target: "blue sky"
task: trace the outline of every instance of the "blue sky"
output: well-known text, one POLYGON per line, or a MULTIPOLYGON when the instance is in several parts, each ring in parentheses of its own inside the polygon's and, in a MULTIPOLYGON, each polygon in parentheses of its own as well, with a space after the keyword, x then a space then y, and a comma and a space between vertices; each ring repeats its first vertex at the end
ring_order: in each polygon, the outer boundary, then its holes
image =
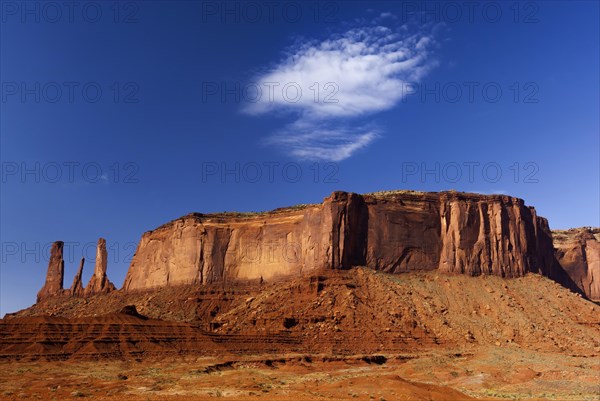
POLYGON ((108 277, 120 288, 134 248, 143 232, 189 212, 256 211, 299 203, 316 203, 336 189, 362 193, 388 189, 445 190, 502 193, 522 197, 557 228, 599 224, 599 2, 482 2, 470 8, 462 2, 287 2, 283 3, 194 1, 80 2, 72 9, 62 3, 0 1, 0 79, 1 233, 0 315, 32 305, 46 275, 48 244, 58 239, 67 242, 65 286, 69 287, 81 255, 87 257, 84 282, 92 275, 95 243, 100 236, 107 238, 109 256, 108 277))

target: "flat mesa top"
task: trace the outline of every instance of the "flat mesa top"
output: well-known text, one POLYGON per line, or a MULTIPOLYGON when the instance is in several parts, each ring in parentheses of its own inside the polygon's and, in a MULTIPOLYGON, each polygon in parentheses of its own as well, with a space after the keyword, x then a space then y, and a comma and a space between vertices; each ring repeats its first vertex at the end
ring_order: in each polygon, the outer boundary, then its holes
MULTIPOLYGON (((501 194, 481 194, 455 191, 455 190, 436 192, 430 192, 410 190, 388 190, 362 194, 360 195, 367 201, 382 201, 389 200, 393 201, 400 197, 405 198, 413 198, 417 200, 427 200, 432 201, 444 197, 476 201, 483 200, 513 202, 524 204, 524 200, 501 194)), ((186 219, 208 220, 215 219, 250 219, 275 215, 303 210, 308 208, 322 206, 321 202, 311 204, 300 204, 263 211, 244 212, 230 211, 211 213, 203 213, 193 212, 173 220, 162 225, 151 231, 153 231, 170 226, 172 223, 186 219)), ((350 195, 358 195, 351 192, 339 191, 334 191, 327 199, 337 198, 350 195)))
POLYGON ((266 211, 241 212, 233 211, 228 211, 212 213, 200 213, 196 212, 190 213, 184 217, 209 218, 250 218, 259 216, 264 215, 268 215, 293 211, 302 210, 311 207, 317 207, 321 204, 298 204, 291 206, 278 208, 266 211))

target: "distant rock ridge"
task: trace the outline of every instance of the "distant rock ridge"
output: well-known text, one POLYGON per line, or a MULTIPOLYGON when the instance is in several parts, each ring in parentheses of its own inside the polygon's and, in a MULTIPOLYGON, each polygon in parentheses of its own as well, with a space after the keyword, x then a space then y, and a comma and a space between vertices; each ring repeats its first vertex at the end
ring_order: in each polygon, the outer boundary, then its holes
POLYGON ((123 291, 141 290, 171 285, 229 283, 248 281, 284 279, 317 269, 346 269, 355 266, 365 266, 390 273, 434 270, 472 275, 488 274, 504 277, 519 277, 531 272, 549 277, 575 291, 581 291, 556 260, 548 223, 521 199, 503 195, 483 195, 451 191, 445 192, 388 191, 361 195, 336 190, 320 204, 303 205, 257 213, 189 214, 143 234, 123 284, 123 291))

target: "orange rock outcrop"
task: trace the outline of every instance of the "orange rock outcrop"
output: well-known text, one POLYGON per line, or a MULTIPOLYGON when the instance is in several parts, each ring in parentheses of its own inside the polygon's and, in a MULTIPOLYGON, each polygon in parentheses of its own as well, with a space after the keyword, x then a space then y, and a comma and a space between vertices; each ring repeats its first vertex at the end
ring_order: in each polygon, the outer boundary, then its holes
POLYGON ((143 234, 122 287, 127 291, 182 284, 208 284, 255 280, 274 280, 294 276, 320 268, 346 269, 355 266, 365 266, 390 273, 437 270, 472 275, 488 274, 504 277, 518 277, 532 271, 549 277, 576 291, 575 285, 554 258, 551 234, 546 219, 537 216, 534 208, 526 206, 523 200, 505 195, 483 195, 452 192, 428 193, 408 191, 393 191, 362 195, 336 191, 321 204, 304 205, 261 213, 190 214, 143 234))

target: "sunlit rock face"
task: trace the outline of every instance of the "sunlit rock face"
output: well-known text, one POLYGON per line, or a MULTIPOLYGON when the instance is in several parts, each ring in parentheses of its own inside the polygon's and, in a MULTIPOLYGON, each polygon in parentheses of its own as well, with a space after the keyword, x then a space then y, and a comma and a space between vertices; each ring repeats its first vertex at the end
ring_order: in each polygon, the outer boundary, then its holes
POLYGON ((47 271, 45 283, 38 293, 37 298, 38 302, 51 296, 62 295, 63 291, 64 273, 64 266, 63 253, 64 241, 57 241, 52 244, 50 254, 50 258, 47 271))
POLYGON ((567 230, 559 230, 553 231, 554 245, 556 249, 556 258, 574 282, 586 295, 589 298, 596 301, 600 301, 600 229, 587 227, 583 227, 567 230))
POLYGON ((502 195, 483 195, 452 192, 430 193, 407 191, 390 191, 363 195, 335 191, 320 204, 304 205, 261 213, 190 214, 144 234, 137 248, 123 286, 126 291, 173 285, 229 283, 257 280, 275 280, 288 278, 320 268, 345 269, 354 266, 365 266, 391 273, 437 269, 445 272, 475 275, 485 274, 512 277, 522 276, 529 272, 536 272, 552 278, 573 289, 574 285, 555 259, 548 223, 520 199, 502 195))
POLYGON ((88 296, 96 294, 106 293, 114 290, 115 286, 109 281, 106 273, 108 256, 106 245, 106 240, 103 238, 99 238, 97 246, 96 257, 96 261, 94 269, 94 273, 84 290, 84 295, 88 296))

